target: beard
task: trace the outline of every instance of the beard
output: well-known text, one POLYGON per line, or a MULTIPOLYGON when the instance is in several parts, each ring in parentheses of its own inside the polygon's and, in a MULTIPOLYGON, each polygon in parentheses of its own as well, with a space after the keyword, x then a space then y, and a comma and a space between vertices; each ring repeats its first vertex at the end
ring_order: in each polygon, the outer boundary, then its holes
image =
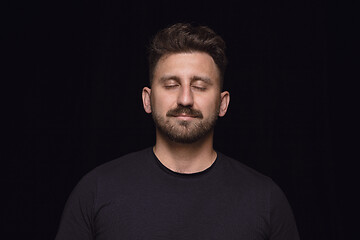
POLYGON ((152 116, 157 129, 164 135, 168 137, 172 141, 179 143, 183 143, 188 144, 193 143, 199 140, 207 135, 213 131, 219 112, 219 107, 217 107, 213 114, 206 119, 204 119, 202 113, 198 110, 193 109, 190 107, 185 107, 180 105, 176 108, 168 111, 166 114, 167 119, 159 114, 153 109, 152 116), (174 119, 176 118, 174 117, 181 114, 186 114, 194 118, 190 121, 174 119))

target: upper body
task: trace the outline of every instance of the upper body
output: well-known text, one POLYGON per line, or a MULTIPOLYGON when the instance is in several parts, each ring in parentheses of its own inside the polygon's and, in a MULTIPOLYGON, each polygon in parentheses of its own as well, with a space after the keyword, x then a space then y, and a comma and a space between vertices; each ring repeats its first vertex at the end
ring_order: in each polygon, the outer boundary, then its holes
POLYGON ((288 203, 283 193, 272 180, 245 166, 239 162, 218 152, 215 162, 207 169, 197 173, 187 174, 177 173, 164 166, 154 154, 152 147, 138 152, 130 154, 105 164, 93 170, 82 179, 73 191, 66 205, 56 240, 89 240, 128 239, 176 240, 201 239, 281 240, 295 240, 299 239, 293 216, 288 203))
POLYGON ((143 87, 142 97, 144 110, 152 115, 156 128, 156 143, 153 149, 128 156, 99 168, 83 179, 71 196, 65 208, 57 239, 71 239, 71 235, 78 239, 250 239, 298 239, 295 223, 289 206, 283 194, 271 180, 216 152, 213 148, 214 125, 218 117, 222 117, 226 114, 230 100, 230 93, 222 90, 226 61, 224 41, 210 29, 202 26, 196 27, 186 24, 176 24, 157 33, 152 42, 149 55, 150 77, 150 87, 143 87), (169 172, 175 173, 177 177, 165 175, 153 166, 154 158, 169 172))

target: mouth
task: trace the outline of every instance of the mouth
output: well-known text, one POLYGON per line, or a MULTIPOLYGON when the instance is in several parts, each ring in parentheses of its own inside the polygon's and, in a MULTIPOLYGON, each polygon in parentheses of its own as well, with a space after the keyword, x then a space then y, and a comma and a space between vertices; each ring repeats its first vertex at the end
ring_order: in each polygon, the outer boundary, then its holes
POLYGON ((174 115, 172 116, 178 119, 183 120, 187 121, 185 120, 190 120, 196 118, 197 118, 197 116, 186 114, 177 114, 179 115, 174 115))

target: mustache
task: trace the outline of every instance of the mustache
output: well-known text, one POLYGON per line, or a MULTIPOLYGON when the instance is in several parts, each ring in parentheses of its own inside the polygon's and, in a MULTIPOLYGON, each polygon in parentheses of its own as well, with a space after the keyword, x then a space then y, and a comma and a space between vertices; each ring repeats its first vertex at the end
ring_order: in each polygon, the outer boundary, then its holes
POLYGON ((166 114, 166 116, 171 117, 178 116, 182 114, 185 114, 192 117, 197 118, 203 118, 201 111, 194 109, 190 107, 185 107, 180 105, 174 109, 169 110, 166 114))

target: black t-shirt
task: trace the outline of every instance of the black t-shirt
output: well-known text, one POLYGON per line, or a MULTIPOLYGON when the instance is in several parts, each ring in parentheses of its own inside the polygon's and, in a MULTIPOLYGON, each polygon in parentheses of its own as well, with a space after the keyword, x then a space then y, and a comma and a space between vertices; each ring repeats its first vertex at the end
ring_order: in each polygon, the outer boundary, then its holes
POLYGON ((220 153, 212 166, 202 172, 191 174, 183 174, 174 172, 164 166, 156 157, 151 148, 127 155, 100 166, 95 169, 82 178, 71 194, 66 204, 57 235, 56 240, 88 240, 93 239, 100 240, 137 239, 166 240, 213 239, 230 240, 234 239, 249 240, 295 240, 299 239, 298 233, 292 212, 284 194, 271 179, 220 153))

